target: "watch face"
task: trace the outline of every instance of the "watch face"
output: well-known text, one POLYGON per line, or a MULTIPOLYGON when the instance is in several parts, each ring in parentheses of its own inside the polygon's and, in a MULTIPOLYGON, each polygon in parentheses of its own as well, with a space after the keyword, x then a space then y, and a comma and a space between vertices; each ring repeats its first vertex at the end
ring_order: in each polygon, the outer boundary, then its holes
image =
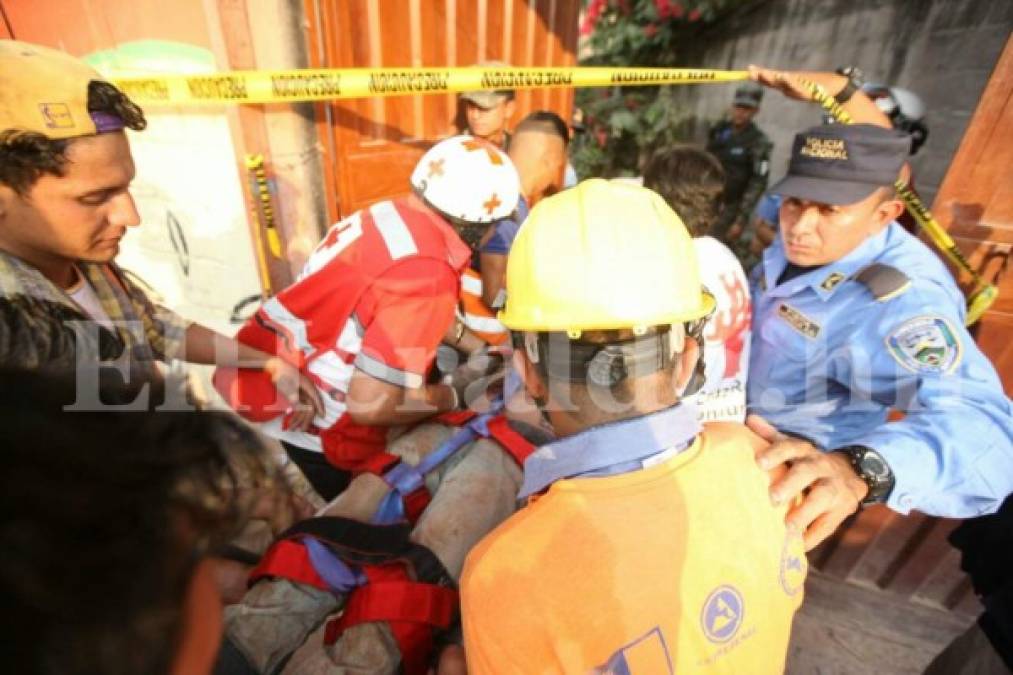
POLYGON ((867 451, 861 459, 859 465, 862 472, 876 479, 877 482, 886 480, 891 476, 891 471, 883 459, 877 454, 867 451))

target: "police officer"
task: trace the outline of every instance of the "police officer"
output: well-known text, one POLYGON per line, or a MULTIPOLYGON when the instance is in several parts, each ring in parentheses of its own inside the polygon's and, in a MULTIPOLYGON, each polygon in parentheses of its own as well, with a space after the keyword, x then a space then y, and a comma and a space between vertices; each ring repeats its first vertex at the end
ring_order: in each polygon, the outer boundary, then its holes
POLYGON ((722 214, 712 227, 710 234, 726 243, 732 244, 743 234, 755 205, 767 186, 770 154, 773 145, 766 134, 755 125, 753 119, 758 111, 763 93, 762 87, 751 82, 738 87, 728 117, 716 124, 709 132, 707 150, 718 157, 726 173, 726 182, 722 214))
MULTIPOLYGON (((516 111, 515 91, 508 89, 502 90, 482 90, 463 92, 459 97, 460 112, 459 125, 465 132, 489 142, 505 151, 509 149, 511 134, 507 129, 516 111)), ((506 68, 508 64, 498 61, 486 61, 476 64, 476 67, 491 68, 506 68)))
MULTIPOLYGON (((782 196, 779 235, 753 274, 754 332, 747 397, 751 409, 791 438, 777 435, 771 427, 754 418, 751 427, 776 443, 757 457, 763 467, 789 462, 789 473, 770 487, 774 502, 787 502, 805 491, 805 499, 789 513, 789 523, 806 532, 806 545, 813 548, 862 503, 882 502, 902 514, 914 509, 937 516, 966 517, 995 511, 1013 487, 1013 410, 993 367, 964 328, 964 300, 944 265, 927 247, 894 222, 904 208, 891 188, 908 155, 911 140, 901 131, 890 129, 888 121, 862 93, 849 94, 846 77, 826 74, 804 74, 834 92, 854 119, 879 124, 825 125, 806 130, 795 137, 787 176, 771 189, 782 196), (906 414, 900 421, 886 423, 891 408, 906 414)), ((800 100, 809 96, 795 75, 753 68, 752 77, 800 100)))

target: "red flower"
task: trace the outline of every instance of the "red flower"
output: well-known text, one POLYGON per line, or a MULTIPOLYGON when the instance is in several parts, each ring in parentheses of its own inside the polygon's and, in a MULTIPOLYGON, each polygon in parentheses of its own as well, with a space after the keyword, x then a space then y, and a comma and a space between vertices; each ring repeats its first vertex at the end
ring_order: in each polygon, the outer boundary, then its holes
POLYGON ((670 0, 654 0, 657 13, 660 19, 665 19, 669 17, 672 11, 671 3, 670 0))
POLYGON ((658 31, 658 27, 654 24, 649 24, 643 27, 643 33, 645 37, 649 39, 654 37, 658 31))
POLYGON ((607 139, 607 134, 605 130, 600 128, 595 131, 595 139, 597 144, 601 149, 605 146, 607 139))
POLYGON ((688 21, 693 22, 697 21, 701 16, 700 10, 695 8, 696 9, 691 10, 687 17, 688 21))
POLYGON ((682 17, 684 13, 684 9, 680 3, 676 3, 671 6, 670 12, 670 16, 673 18, 678 19, 682 17))
POLYGON ((592 0, 589 4, 586 11, 584 19, 580 27, 580 34, 586 36, 591 34, 599 17, 600 17, 606 6, 608 0, 592 0))

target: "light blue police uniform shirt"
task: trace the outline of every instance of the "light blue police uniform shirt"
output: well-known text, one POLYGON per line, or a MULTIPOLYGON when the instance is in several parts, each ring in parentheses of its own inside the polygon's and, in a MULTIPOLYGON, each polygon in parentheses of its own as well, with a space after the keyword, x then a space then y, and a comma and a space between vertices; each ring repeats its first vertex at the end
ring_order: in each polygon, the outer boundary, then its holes
POLYGON ((748 410, 766 418, 780 430, 805 437, 826 450, 854 444, 875 448, 889 463, 897 481, 886 503, 901 514, 915 509, 931 515, 965 517, 994 512, 1013 489, 1013 410, 994 368, 964 328, 965 301, 947 269, 925 245, 894 223, 840 260, 775 285, 787 263, 780 237, 769 247, 750 277, 753 296, 753 341, 747 390, 748 410), (878 301, 868 286, 852 277, 874 262, 892 266, 909 277, 910 287, 878 301), (886 422, 891 407, 907 414, 901 421, 886 422))

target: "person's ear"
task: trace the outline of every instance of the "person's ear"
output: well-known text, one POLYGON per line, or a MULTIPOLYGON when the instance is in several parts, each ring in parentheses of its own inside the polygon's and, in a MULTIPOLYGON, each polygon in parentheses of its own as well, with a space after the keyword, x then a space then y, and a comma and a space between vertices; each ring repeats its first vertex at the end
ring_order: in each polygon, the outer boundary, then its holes
POLYGON ((511 99, 505 102, 504 107, 505 121, 509 122, 513 119, 516 109, 516 103, 515 99, 511 99))
POLYGON ((676 375, 676 391, 683 392, 686 388, 695 371, 696 365, 700 357, 700 346, 696 339, 687 335, 684 340, 684 344, 681 353, 677 355, 677 359, 678 369, 676 375))
POLYGON ((13 189, 6 185, 0 184, 0 220, 3 220, 6 215, 10 210, 13 201, 17 196, 13 189))
POLYGON ((878 225, 885 226, 900 217, 906 209, 904 202, 899 199, 894 198, 882 201, 876 209, 875 219, 878 225))

